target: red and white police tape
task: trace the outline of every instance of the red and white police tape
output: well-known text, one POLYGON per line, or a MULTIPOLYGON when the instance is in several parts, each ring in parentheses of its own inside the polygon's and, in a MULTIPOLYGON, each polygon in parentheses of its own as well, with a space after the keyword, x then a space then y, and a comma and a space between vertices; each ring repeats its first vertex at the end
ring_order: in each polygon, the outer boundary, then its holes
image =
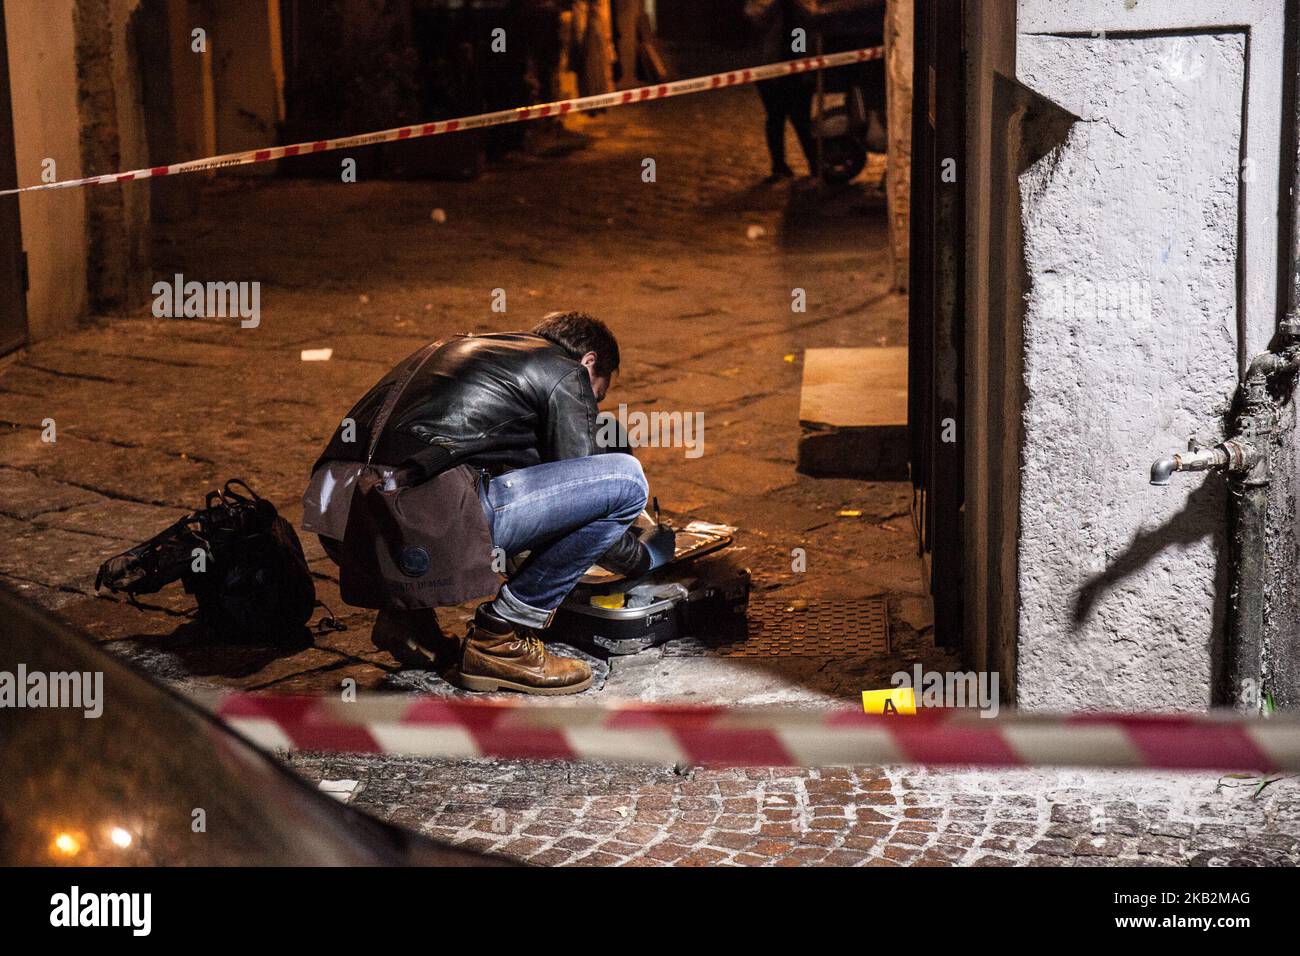
POLYGON ((1267 772, 1300 771, 1300 723, 1288 718, 1245 718, 1228 713, 1180 715, 1085 714, 1065 716, 1009 715, 983 719, 973 710, 920 709, 915 716, 885 716, 849 709, 742 708, 611 703, 601 705, 472 700, 399 694, 362 696, 351 703, 340 698, 234 693, 211 702, 213 713, 229 726, 268 749, 465 758, 487 757, 728 766, 803 766, 905 764, 940 766, 1065 766, 1267 772))
POLYGON ((274 161, 283 158, 431 136, 612 107, 756 82, 788 75, 838 67, 883 58, 884 47, 869 47, 641 87, 632 89, 407 126, 331 139, 243 151, 167 165, 1 190, 0 196, 39 191, 116 183, 274 161))

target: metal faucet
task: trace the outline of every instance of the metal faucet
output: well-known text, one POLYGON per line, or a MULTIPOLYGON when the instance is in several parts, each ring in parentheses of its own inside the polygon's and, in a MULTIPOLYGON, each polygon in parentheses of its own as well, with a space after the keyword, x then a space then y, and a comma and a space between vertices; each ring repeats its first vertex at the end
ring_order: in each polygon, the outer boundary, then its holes
POLYGON ((1254 447, 1234 439, 1229 439, 1209 448, 1202 448, 1195 439, 1190 439, 1187 451, 1159 459, 1152 464, 1150 474, 1150 484, 1158 486, 1168 485, 1172 474, 1179 471, 1226 470, 1233 473, 1240 473, 1250 470, 1259 455, 1254 447))

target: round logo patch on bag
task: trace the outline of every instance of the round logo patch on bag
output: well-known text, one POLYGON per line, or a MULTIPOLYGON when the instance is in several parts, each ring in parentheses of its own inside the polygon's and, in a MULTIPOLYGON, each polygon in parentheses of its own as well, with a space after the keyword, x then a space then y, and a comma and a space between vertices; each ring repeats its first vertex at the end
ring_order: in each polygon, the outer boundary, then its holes
POLYGON ((428 552, 422 547, 415 546, 404 549, 400 556, 399 565, 403 574, 412 577, 418 577, 424 575, 430 568, 430 558, 428 552))

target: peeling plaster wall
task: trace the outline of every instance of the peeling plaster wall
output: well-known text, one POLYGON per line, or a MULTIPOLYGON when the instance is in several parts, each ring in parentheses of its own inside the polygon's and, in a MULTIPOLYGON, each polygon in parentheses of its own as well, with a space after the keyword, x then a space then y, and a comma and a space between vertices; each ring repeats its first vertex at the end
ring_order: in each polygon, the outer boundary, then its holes
MULTIPOLYGON (((47 0, 39 5, 21 0, 4 0, 18 180, 23 185, 41 182, 42 160, 54 158, 59 178, 74 178, 82 176, 73 18, 74 0, 47 0)), ((84 190, 70 190, 21 195, 22 248, 28 253, 30 288, 27 296, 29 339, 33 342, 76 327, 86 308, 86 215, 84 190)))
POLYGON ((913 32, 914 0, 887 0, 884 35, 886 79, 888 102, 888 147, 886 185, 895 291, 906 292, 909 286, 910 197, 912 152, 911 133, 913 90, 912 85, 914 36, 913 32))
MULTIPOLYGON (((1015 75, 1025 85, 1080 117, 1063 144, 1020 177, 1024 264, 1029 280, 1023 315, 1024 408, 1018 541, 1017 702, 1028 708, 1200 709, 1223 699, 1224 618, 1229 597, 1226 484, 1220 475, 1180 474, 1164 489, 1147 484, 1151 460, 1185 447, 1190 436, 1208 442, 1222 438, 1238 377, 1247 357, 1265 348, 1276 325, 1284 3, 1255 0, 1182 4, 1169 0, 1019 0, 1015 75)), ((1271 506, 1270 562, 1295 554, 1293 482, 1288 476, 1271 506)), ((1296 458, 1293 433, 1286 434, 1280 459, 1296 458)))
MULTIPOLYGON (((281 55, 281 30, 278 0, 240 0, 236 3, 227 1, 209 6, 210 40, 212 46, 216 141, 219 152, 230 152, 258 148, 277 141, 278 124, 284 119, 284 68, 281 55)), ((275 171, 277 163, 232 167, 228 172, 240 175, 267 176, 275 171)))
MULTIPOLYGON (((53 158, 58 179, 148 165, 144 121, 140 105, 139 72, 129 26, 140 0, 48 0, 39 4, 5 0, 5 7, 19 183, 26 185, 41 182, 42 161, 53 158)), ((28 321, 30 342, 74 329, 87 312, 128 312, 148 290, 142 265, 148 260, 149 191, 129 186, 102 187, 31 194, 20 197, 24 249, 29 257, 28 321)))
MULTIPOLYGON (((132 19, 140 0, 77 0, 75 14, 82 165, 93 174, 149 166, 141 99, 140 78, 132 19)), ((87 191, 88 239, 87 274, 91 310, 99 314, 129 314, 143 302, 149 284, 144 273, 149 247, 149 191, 134 183, 95 187, 87 191)))
POLYGON ((1238 168, 1246 48, 1243 34, 1101 39, 1021 36, 1017 68, 1023 82, 1081 117, 1064 146, 1021 177, 1026 261, 1031 277, 1024 341, 1027 396, 1022 467, 1019 682, 1022 706, 1200 707, 1210 704, 1226 593, 1224 484, 1217 476, 1192 475, 1163 489, 1149 487, 1145 465, 1160 451, 1181 448, 1189 435, 1219 441, 1236 369, 1236 256, 1238 168))

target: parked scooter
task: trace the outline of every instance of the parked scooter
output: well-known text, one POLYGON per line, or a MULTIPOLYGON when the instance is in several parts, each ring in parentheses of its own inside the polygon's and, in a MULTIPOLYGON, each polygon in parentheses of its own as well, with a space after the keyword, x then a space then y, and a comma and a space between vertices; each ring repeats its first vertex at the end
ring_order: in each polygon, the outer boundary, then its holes
MULTIPOLYGON (((886 100, 883 61, 875 60, 855 66, 819 72, 813 114, 813 132, 818 144, 820 176, 828 183, 847 183, 865 169, 868 153, 884 153, 887 148, 886 100)), ((814 49, 819 54, 880 45, 883 41, 884 0, 798 0, 812 34, 814 49)))
POLYGON ((813 119, 814 134, 819 144, 821 177, 828 183, 847 183, 856 177, 865 167, 869 153, 884 153, 888 147, 884 108, 869 107, 867 84, 862 78, 851 79, 842 93, 824 93, 817 103, 813 119))

